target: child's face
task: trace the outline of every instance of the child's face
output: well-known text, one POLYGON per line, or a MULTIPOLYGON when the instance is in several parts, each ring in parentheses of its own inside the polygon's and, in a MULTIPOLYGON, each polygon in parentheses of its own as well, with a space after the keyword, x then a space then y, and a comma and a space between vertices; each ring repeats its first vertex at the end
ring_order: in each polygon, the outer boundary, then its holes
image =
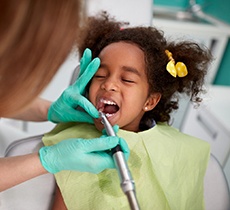
MULTIPOLYGON (((139 124, 142 117, 146 111, 153 109, 158 101, 154 95, 149 96, 148 93, 149 86, 147 81, 147 77, 145 71, 145 63, 143 51, 135 45, 123 42, 117 42, 109 45, 104 48, 99 55, 101 62, 100 68, 95 75, 92 80, 89 91, 89 99, 99 111, 101 111, 107 115, 108 119, 112 125, 118 124, 120 128, 131 131, 139 132, 139 124)), ((97 129, 101 130, 105 127, 102 124, 100 119, 95 119, 95 124, 97 129)))

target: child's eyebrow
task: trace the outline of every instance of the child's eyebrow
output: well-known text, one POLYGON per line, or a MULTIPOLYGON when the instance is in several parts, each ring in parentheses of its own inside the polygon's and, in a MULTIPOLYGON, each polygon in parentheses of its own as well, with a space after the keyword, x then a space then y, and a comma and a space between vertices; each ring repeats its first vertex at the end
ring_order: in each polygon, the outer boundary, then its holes
POLYGON ((124 71, 133 73, 139 76, 141 76, 140 72, 136 69, 132 67, 127 66, 123 66, 122 68, 124 71))

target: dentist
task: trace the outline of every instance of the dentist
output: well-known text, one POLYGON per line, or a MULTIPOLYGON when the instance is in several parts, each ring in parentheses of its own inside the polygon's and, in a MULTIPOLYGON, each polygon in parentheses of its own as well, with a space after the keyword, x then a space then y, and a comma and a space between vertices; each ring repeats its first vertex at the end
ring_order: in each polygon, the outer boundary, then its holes
MULTIPOLYGON (((14 1, 2 0, 0 3, 0 117, 19 119, 31 121, 38 121, 67 122, 72 121, 93 123, 93 118, 99 118, 98 112, 92 104, 83 96, 86 86, 97 70, 100 64, 99 58, 92 59, 91 51, 87 49, 84 54, 80 62, 80 75, 76 82, 65 90, 57 101, 52 103, 37 97, 44 88, 45 88, 73 48, 78 34, 78 29, 81 18, 80 14, 81 4, 80 0, 70 0, 66 1, 60 0, 54 1, 45 0, 33 1, 35 0, 14 1), (77 111, 76 106, 81 106, 86 112, 77 111)), ((63 170, 73 170, 94 173, 98 173, 107 168, 115 168, 114 163, 111 156, 104 151, 115 147, 119 142, 126 156, 130 153, 127 145, 123 139, 116 137, 100 137, 102 138, 88 140, 80 139, 68 139, 56 145, 47 147, 43 147, 36 153, 20 156, 4 158, 0 158, 0 191, 4 190, 45 173, 56 173, 63 170)))

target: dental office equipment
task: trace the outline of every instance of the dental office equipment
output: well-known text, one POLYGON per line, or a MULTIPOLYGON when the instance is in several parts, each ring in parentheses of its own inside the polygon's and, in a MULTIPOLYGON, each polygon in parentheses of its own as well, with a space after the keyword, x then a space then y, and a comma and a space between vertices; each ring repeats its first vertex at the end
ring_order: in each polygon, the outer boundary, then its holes
MULTIPOLYGON (((112 149, 113 158, 115 163, 116 167, 120 180, 121 183, 121 187, 123 191, 126 195, 129 202, 129 203, 131 210, 139 210, 140 208, 136 197, 134 180, 133 180, 129 169, 120 146, 121 145, 117 145, 116 147, 112 149)), ((99 112, 102 119, 102 123, 104 126, 108 135, 111 136, 116 136, 116 134, 113 129, 113 128, 106 117, 105 113, 99 112)))

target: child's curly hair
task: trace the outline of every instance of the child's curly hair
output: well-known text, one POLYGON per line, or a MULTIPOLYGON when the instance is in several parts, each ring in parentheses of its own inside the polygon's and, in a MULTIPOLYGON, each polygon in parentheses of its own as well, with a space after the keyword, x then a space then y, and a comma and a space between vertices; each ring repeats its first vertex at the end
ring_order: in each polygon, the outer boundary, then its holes
POLYGON ((91 48, 94 57, 97 57, 104 47, 112 43, 121 41, 135 44, 145 53, 146 73, 148 79, 149 89, 149 94, 156 92, 161 93, 161 99, 155 108, 144 115, 141 122, 140 127, 148 125, 153 119, 157 122, 169 122, 170 118, 170 113, 178 108, 179 93, 184 93, 190 96, 190 100, 197 103, 201 102, 201 98, 199 97, 199 93, 203 92, 203 88, 204 78, 207 72, 208 65, 212 58, 209 50, 201 48, 197 43, 185 41, 177 42, 167 42, 164 37, 163 32, 158 30, 154 27, 131 27, 121 28, 128 24, 123 22, 118 22, 108 16, 107 12, 104 12, 97 17, 89 17, 84 25, 81 29, 78 42, 78 47, 81 57, 85 48, 91 48), (182 78, 178 77, 175 78, 168 73, 166 66, 169 60, 164 50, 169 50, 172 54, 175 61, 183 62, 187 67, 188 71, 188 75, 182 78))

